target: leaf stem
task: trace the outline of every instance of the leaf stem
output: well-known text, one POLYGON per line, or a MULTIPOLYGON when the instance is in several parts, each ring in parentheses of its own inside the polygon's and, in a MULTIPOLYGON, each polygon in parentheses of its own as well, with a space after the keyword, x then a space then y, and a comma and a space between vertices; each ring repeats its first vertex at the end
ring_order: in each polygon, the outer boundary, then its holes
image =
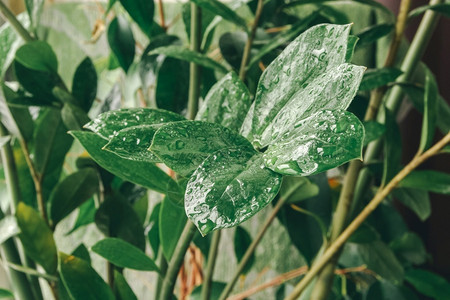
POLYGON ((325 251, 321 257, 316 262, 305 276, 297 285, 294 290, 285 300, 293 300, 297 298, 314 278, 336 254, 350 237, 377 207, 392 191, 404 178, 425 161, 429 158, 439 153, 439 152, 444 146, 450 142, 450 132, 432 147, 421 155, 415 157, 389 182, 383 189, 379 191, 364 209, 360 213, 337 238, 325 251))
POLYGON ((207 266, 205 272, 205 276, 204 280, 202 284, 201 298, 202 300, 206 300, 210 299, 212 278, 214 271, 217 256, 219 243, 220 243, 221 234, 221 230, 216 230, 213 235, 209 252, 207 266))
POLYGON ((159 7, 160 24, 160 25, 166 33, 167 30, 167 27, 165 23, 164 9, 163 5, 163 1, 161 0, 158 1, 159 7))
POLYGON ((193 223, 189 219, 184 228, 176 247, 171 259, 170 260, 166 274, 162 285, 160 299, 163 300, 167 300, 172 299, 173 290, 175 285, 178 272, 183 261, 187 250, 195 234, 196 229, 193 223))
POLYGON ((34 40, 34 39, 18 20, 14 14, 9 9, 4 3, 3 0, 0 0, 0 12, 4 17, 16 31, 22 38, 25 42, 29 42, 34 40))
MULTIPOLYGON (((198 110, 198 105, 200 93, 200 72, 201 70, 199 65, 194 63, 190 63, 190 79, 189 84, 188 107, 188 119, 192 120, 195 119, 196 114, 198 110)), ((191 20, 190 35, 191 39, 190 44, 190 50, 197 52, 200 52, 201 42, 201 9, 195 4, 191 2, 191 20)))
POLYGON ((251 49, 256 33, 259 21, 260 18, 263 10, 263 6, 264 2, 263 0, 258 0, 257 8, 256 9, 255 16, 250 33, 246 42, 244 49, 239 72, 239 78, 243 81, 244 81, 246 77, 247 69, 248 62, 250 58, 251 49))

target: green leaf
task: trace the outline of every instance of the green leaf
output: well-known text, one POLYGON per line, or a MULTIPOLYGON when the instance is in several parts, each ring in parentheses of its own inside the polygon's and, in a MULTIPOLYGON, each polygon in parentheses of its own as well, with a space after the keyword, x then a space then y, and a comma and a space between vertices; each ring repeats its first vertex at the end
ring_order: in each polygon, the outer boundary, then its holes
POLYGON ((73 78, 72 87, 72 94, 79 102, 79 106, 86 112, 88 112, 92 105, 96 97, 97 93, 97 73, 94 65, 92 61, 88 56, 78 65, 73 78))
POLYGON ((153 258, 156 259, 158 255, 160 246, 159 222, 160 209, 162 205, 161 202, 157 204, 156 204, 152 211, 152 212, 149 219, 149 223, 150 229, 147 234, 148 240, 151 248, 153 252, 153 258))
POLYGON ((187 185, 185 197, 185 208, 187 216, 191 219, 198 228, 201 234, 205 235, 210 232, 217 229, 233 227, 245 221, 269 204, 279 191, 281 184, 281 176, 264 167, 262 155, 246 147, 239 147, 233 146, 216 152, 203 161, 191 177, 187 185))
POLYGON ((39 24, 40 18, 42 14, 42 11, 44 6, 45 0, 25 0, 25 5, 30 19, 31 25, 32 30, 36 30, 39 24))
POLYGON ((235 32, 227 32, 221 35, 218 43, 220 50, 220 52, 227 63, 235 70, 239 70, 244 50, 248 37, 247 33, 243 31, 237 31, 235 32))
POLYGON ((0 244, 2 244, 7 240, 12 237, 15 236, 20 233, 20 229, 17 223, 17 221, 15 217, 10 215, 6 216, 0 220, 0 244))
POLYGON ((394 68, 382 68, 378 69, 370 69, 365 72, 360 85, 359 90, 362 91, 370 90, 387 85, 388 83, 392 82, 399 76, 403 73, 401 70, 394 68))
MULTIPOLYGON (((237 226, 235 231, 234 238, 234 249, 237 261, 239 263, 242 259, 246 251, 252 242, 252 239, 249 233, 241 226, 237 226)), ((255 256, 253 252, 241 273, 245 275, 251 270, 255 260, 255 256)))
POLYGON ((359 38, 359 40, 358 44, 360 47, 374 43, 377 40, 389 34, 393 31, 395 27, 393 24, 387 23, 382 23, 380 24, 376 24, 366 28, 357 34, 359 38))
POLYGON ((423 121, 422 125, 421 138, 419 148, 419 152, 422 152, 428 149, 432 145, 435 130, 436 120, 438 105, 438 89, 436 81, 432 73, 427 69, 426 70, 425 86, 424 105, 423 121))
POLYGON ((259 82, 255 98, 255 110, 252 121, 254 144, 261 148, 267 146, 276 138, 293 129, 294 124, 322 110, 346 109, 355 95, 365 68, 345 63, 350 25, 317 25, 307 30, 294 40, 264 71, 259 82))
POLYGON ((384 149, 385 154, 384 157, 384 164, 382 182, 382 186, 388 183, 397 173, 400 169, 401 163, 401 154, 402 144, 400 132, 398 125, 396 121, 395 117, 392 112, 385 108, 385 125, 386 129, 384 149))
POLYGON ((450 153, 450 145, 445 146, 444 148, 442 148, 441 152, 444 153, 450 153))
POLYGON ((83 125, 90 121, 90 119, 86 113, 86 112, 81 109, 81 108, 70 103, 64 103, 63 109, 61 111, 61 117, 64 124, 67 129, 72 130, 81 130, 83 125))
POLYGON ((155 49, 149 52, 148 55, 162 54, 171 57, 190 62, 195 63, 204 67, 213 69, 219 72, 224 73, 228 72, 226 68, 221 64, 211 59, 205 55, 197 52, 192 51, 187 48, 180 46, 172 45, 174 46, 170 46, 160 47, 155 49))
POLYGON ((272 144, 268 148, 263 157, 266 166, 276 172, 288 175, 300 175, 305 176, 321 172, 338 166, 353 159, 360 158, 361 156, 364 133, 364 128, 361 122, 354 115, 349 112, 339 110, 337 111, 323 111, 316 113, 310 117, 297 123, 293 129, 285 133, 272 144))
POLYGON ((15 60, 17 61, 25 67, 32 70, 47 72, 45 71, 57 73, 58 66, 58 62, 56 56, 51 47, 47 42, 41 41, 33 41, 25 44, 18 49, 15 55, 15 60))
POLYGON ((285 199, 285 203, 291 204, 292 203, 296 203, 315 196, 319 195, 319 187, 315 184, 305 177, 293 177, 287 176, 283 178, 282 185, 280 191, 280 198, 285 199))
POLYGON ((74 210, 94 195, 97 191, 99 187, 98 180, 98 176, 96 170, 89 168, 85 168, 70 175, 65 178, 55 187, 49 199, 50 207, 50 216, 54 226, 67 216, 74 210))
POLYGON ((9 135, 5 136, 1 136, 0 139, 0 148, 2 148, 7 144, 10 142, 11 138, 11 136, 9 135))
POLYGON ((246 139, 227 128, 215 123, 209 123, 201 121, 181 121, 183 122, 170 123, 160 128, 155 135, 150 150, 154 153, 171 169, 183 176, 187 176, 193 173, 202 162, 211 154, 219 150, 234 147, 240 147, 251 149, 253 148, 246 139))
POLYGON ((158 271, 158 268, 153 260, 148 257, 144 252, 132 245, 120 239, 114 238, 107 238, 98 242, 93 246, 92 246, 91 250, 101 256, 115 265, 119 267, 132 269, 136 270, 147 271, 158 271))
POLYGON ((247 31, 248 31, 248 27, 246 21, 238 15, 231 9, 223 3, 217 0, 190 0, 197 5, 204 9, 206 9, 217 15, 221 16, 224 19, 231 22, 247 31))
POLYGON ((447 280, 440 276, 434 273, 425 270, 417 269, 413 269, 406 272, 405 276, 405 280, 413 286, 416 290, 425 295, 440 300, 449 299, 450 291, 450 284, 447 280))
POLYGON ((94 222, 95 214, 96 211, 94 199, 92 197, 91 199, 82 204, 80 207, 78 215, 74 225, 70 231, 67 234, 73 233, 74 231, 83 226, 90 224, 94 222))
MULTIPOLYGON (((221 294, 224 289, 226 285, 226 283, 213 281, 211 284, 211 295, 210 299, 219 299, 221 294)), ((189 297, 190 300, 199 300, 203 299, 201 297, 202 285, 198 286, 196 286, 191 293, 189 297)))
POLYGON ((375 121, 364 121, 363 124, 365 129, 364 146, 368 145, 369 143, 382 137, 386 131, 386 127, 382 124, 375 121))
POLYGON ((151 37, 151 31, 153 23, 154 9, 154 2, 145 0, 120 0, 120 2, 125 9, 131 17, 148 37, 151 37))
POLYGON ((17 206, 16 214, 17 222, 21 231, 19 237, 24 247, 26 254, 32 259, 43 267, 48 274, 55 274, 57 267, 57 254, 56 247, 52 232, 37 211, 21 202, 17 206))
POLYGON ((353 35, 349 35, 348 39, 348 43, 345 58, 345 62, 346 62, 350 63, 353 57, 356 47, 357 43, 358 43, 359 39, 358 37, 353 35))
POLYGON ((73 255, 79 258, 84 260, 89 263, 91 263, 91 260, 89 252, 85 245, 82 243, 72 252, 72 256, 73 255))
POLYGON ((118 16, 112 20, 109 26, 107 35, 109 44, 111 49, 118 61, 121 67, 127 72, 129 68, 133 62, 135 54, 135 42, 131 28, 128 22, 121 16, 118 16))
POLYGON ((450 174, 429 170, 424 170, 422 171, 413 171, 408 175, 399 183, 399 187, 404 187, 417 189, 441 194, 450 195, 450 174))
POLYGON ((412 18, 416 17, 427 11, 428 10, 432 10, 436 12, 440 13, 446 17, 450 17, 450 3, 439 3, 441 4, 427 5, 421 6, 409 12, 408 18, 412 18))
POLYGON ((14 294, 10 291, 2 288, 0 288, 0 298, 14 298, 14 294))
POLYGON ((162 250, 164 255, 169 262, 175 250, 178 241, 184 228, 187 221, 186 213, 183 208, 175 204, 166 197, 162 202, 159 214, 158 222, 159 234, 160 241, 162 250))
POLYGON ((213 86, 209 91, 201 107, 196 116, 196 120, 205 121, 213 123, 218 123, 234 131, 238 131, 243 122, 251 103, 250 93, 244 84, 234 72, 231 72, 226 75, 213 86))
POLYGON ((108 171, 124 179, 147 188, 163 193, 165 192, 168 182, 172 180, 168 175, 152 163, 132 161, 127 159, 123 159, 116 155, 101 149, 108 142, 94 133, 79 131, 72 131, 71 133, 82 145, 90 155, 95 162, 108 171))
POLYGON ((388 281, 382 280, 374 283, 370 286, 364 299, 367 300, 418 300, 417 296, 410 290, 404 286, 394 285, 388 281))
POLYGON ((116 270, 114 270, 114 287, 118 300, 137 300, 137 298, 133 291, 122 274, 116 270))
POLYGON ((73 300, 114 300, 115 298, 110 288, 91 266, 90 266, 88 262, 74 256, 69 256, 63 253, 59 253, 59 270, 64 284, 73 300))
POLYGON ((417 216, 422 220, 420 221, 425 221, 431 214, 431 205, 429 195, 427 191, 420 190, 412 188, 401 188, 393 190, 393 195, 405 205, 415 212, 417 216))
POLYGON ((364 223, 351 235, 351 236, 348 241, 350 243, 355 243, 360 244, 371 243, 379 239, 379 236, 375 229, 371 227, 371 226, 364 223))
POLYGON ((418 235, 412 232, 406 232, 405 234, 392 241, 389 246, 395 253, 399 257, 400 257, 409 262, 416 265, 420 265, 426 262, 428 257, 425 247, 422 241, 418 235))

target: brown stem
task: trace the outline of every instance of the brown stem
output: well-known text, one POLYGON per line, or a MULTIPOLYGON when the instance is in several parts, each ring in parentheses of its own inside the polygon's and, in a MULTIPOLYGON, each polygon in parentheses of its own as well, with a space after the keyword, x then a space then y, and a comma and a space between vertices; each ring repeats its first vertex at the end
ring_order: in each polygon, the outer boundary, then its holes
POLYGON ((158 1, 159 5, 159 11, 160 21, 160 25, 166 33, 167 30, 167 27, 165 23, 165 18, 164 14, 163 1, 161 0, 158 1))

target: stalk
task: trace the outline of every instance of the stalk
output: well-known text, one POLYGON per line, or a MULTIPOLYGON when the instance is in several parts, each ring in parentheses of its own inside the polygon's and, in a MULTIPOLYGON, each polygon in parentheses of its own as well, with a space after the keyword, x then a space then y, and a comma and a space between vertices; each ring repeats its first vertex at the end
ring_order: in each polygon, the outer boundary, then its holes
POLYGON ((159 276, 157 278, 157 282, 156 286, 155 295, 154 299, 159 299, 159 298, 161 291, 163 281, 162 280, 166 274, 168 265, 167 266, 167 261, 165 258, 163 253, 162 252, 162 247, 160 247, 159 252, 159 259, 158 257, 159 264, 159 268, 161 272, 159 276))
POLYGON ((0 0, 0 12, 3 16, 10 24, 22 38, 25 42, 29 42, 34 40, 34 39, 18 20, 14 14, 9 9, 4 3, 2 0, 0 0))
POLYGON ((161 0, 158 1, 159 7, 160 24, 160 25, 165 32, 167 31, 167 28, 165 22, 164 9, 163 5, 163 1, 161 0))
POLYGON ((218 230, 214 232, 212 239, 208 257, 208 261, 204 280, 202 285, 201 298, 202 300, 206 300, 210 299, 212 279, 216 262, 217 255, 218 251, 218 247, 220 242, 221 234, 221 230, 218 230))

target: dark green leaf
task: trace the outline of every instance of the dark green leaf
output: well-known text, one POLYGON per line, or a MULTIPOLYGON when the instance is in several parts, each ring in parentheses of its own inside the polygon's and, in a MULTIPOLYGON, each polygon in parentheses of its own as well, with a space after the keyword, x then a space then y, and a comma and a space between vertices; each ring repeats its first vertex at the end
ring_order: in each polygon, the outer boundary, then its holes
POLYGON ((348 242, 353 243, 362 244, 369 243, 373 242, 379 238, 379 236, 375 229, 374 229, 369 225, 363 223, 363 225, 358 228, 350 237, 348 242))
POLYGON ((147 271, 158 271, 158 268, 153 260, 148 257, 144 252, 132 245, 120 239, 114 238, 107 238, 98 242, 90 249, 94 252, 106 259, 115 265, 119 267, 132 269, 136 270, 147 271))
POLYGON ((125 9, 131 17, 137 24, 147 36, 151 37, 151 31, 153 23, 154 9, 154 2, 146 0, 120 0, 120 2, 125 9))
POLYGON ((161 203, 158 203, 153 209, 149 219, 150 230, 149 230, 147 235, 149 242, 151 248, 153 252, 153 258, 155 259, 157 258, 160 246, 159 222, 160 209, 162 205, 161 203))
POLYGON ((25 44, 18 49, 15 55, 15 60, 17 61, 25 67, 32 70, 46 72, 46 71, 50 72, 57 73, 58 66, 58 62, 56 56, 51 47, 47 42, 41 41, 33 41, 25 44))
POLYGON ((189 49, 182 46, 168 46, 164 47, 160 47, 153 50, 148 53, 148 55, 162 54, 171 57, 186 61, 195 63, 204 67, 213 69, 218 71, 222 73, 227 73, 227 69, 222 65, 203 54, 189 50, 189 49))
POLYGON ((434 135, 438 105, 438 89, 436 81, 432 73, 428 69, 426 70, 425 87, 424 108, 422 128, 421 137, 419 148, 419 152, 422 152, 428 149, 432 145, 434 135))
POLYGON ((108 171, 124 179, 134 183, 159 192, 165 193, 168 182, 172 179, 164 172, 152 163, 132 161, 127 159, 123 159, 116 155, 106 151, 102 150, 102 148, 108 141, 93 133, 81 131, 72 131, 71 134, 80 141, 80 142, 90 155, 95 162, 108 171))
POLYGON ((439 3, 441 4, 437 4, 421 6, 411 11, 410 12, 408 16, 411 18, 418 16, 425 12, 425 11, 429 9, 442 14, 446 17, 450 17, 450 3, 439 3))
POLYGON ((413 269, 406 272, 405 276, 405 280, 413 286, 416 290, 425 295, 431 297, 435 299, 443 300, 450 299, 450 284, 447 280, 440 276, 434 273, 424 270, 417 269, 413 269))
POLYGON ((386 130, 386 127, 382 124, 375 121, 365 121, 363 123, 365 130, 364 146, 368 145, 371 142, 380 138, 383 136, 386 130))
POLYGON ((91 260, 89 252, 85 245, 82 243, 72 252, 72 256, 73 255, 84 260, 89 263, 91 263, 91 260))
POLYGON ((64 284, 73 300, 114 300, 115 298, 110 288, 89 264, 88 262, 74 256, 69 256, 63 253, 59 253, 59 270, 64 284))
POLYGON ((387 281, 382 280, 376 282, 370 286, 364 299, 367 300, 419 300, 407 287, 395 285, 387 281))
POLYGON ((2 288, 0 288, 0 298, 14 298, 14 294, 10 291, 2 288))
POLYGON ((114 271, 114 288, 116 292, 116 294, 117 300, 137 300, 136 296, 124 277, 121 273, 115 270, 114 271))
POLYGON ((431 212, 431 205, 428 193, 427 191, 420 190, 412 188, 400 188, 393 191, 393 195, 401 202, 415 212, 420 219, 424 222, 430 216, 431 212))
MULTIPOLYGON (((252 242, 252 239, 250 235, 243 227, 237 225, 234 237, 234 249, 237 261, 239 263, 242 259, 248 248, 252 242)), ((255 256, 254 253, 253 253, 246 264, 242 272, 244 275, 248 273, 251 269, 253 265, 255 260, 255 256)))
POLYGON ((109 25, 107 37, 108 37, 108 42, 112 51, 117 59, 121 67, 127 72, 129 68, 133 62, 135 53, 135 42, 131 28, 128 22, 121 16, 117 16, 109 25))
POLYGON ((389 246, 395 253, 399 257, 411 263, 416 265, 420 265, 426 262, 428 257, 425 247, 422 241, 418 235, 412 232, 407 232, 402 236, 392 241, 389 246))
POLYGON ((61 111, 61 117, 63 122, 65 126, 68 130, 81 130, 83 125, 90 121, 90 119, 86 113, 86 112, 81 109, 81 108, 70 103, 65 103, 62 110, 61 111))
POLYGON ((224 19, 233 23, 247 31, 248 27, 246 21, 243 19, 232 10, 228 6, 221 2, 217 0, 190 0, 202 8, 209 10, 215 14, 220 16, 224 19))
POLYGON ((261 148, 270 144, 274 139, 291 130, 297 122, 323 110, 346 109, 355 95, 365 68, 345 63, 350 25, 317 25, 307 30, 294 40, 264 71, 259 82, 255 98, 255 111, 252 122, 254 143, 261 148))
POLYGON ((216 229, 233 227, 245 221, 269 204, 279 191, 281 184, 281 176, 264 167, 262 155, 246 147, 239 147, 233 146, 216 152, 203 161, 191 177, 186 188, 185 201, 186 213, 198 228, 203 236, 216 229))
POLYGON ((402 74, 401 70, 394 68, 383 68, 379 69, 370 69, 365 72, 359 88, 359 90, 363 91, 370 90, 387 85, 388 83, 393 82, 396 78, 402 74))
POLYGON ((386 23, 382 23, 380 24, 376 24, 366 28, 357 34, 359 38, 358 46, 363 46, 371 44, 377 40, 387 35, 393 31, 395 27, 393 24, 386 23))
POLYGON ((305 176, 321 172, 338 166, 353 159, 361 158, 362 146, 364 135, 364 127, 357 117, 349 112, 338 110, 336 111, 321 111, 295 124, 295 128, 288 131, 277 139, 267 150, 264 154, 264 162, 267 167, 278 173, 289 175, 300 175, 305 176))
POLYGON ((220 51, 223 57, 230 66, 235 70, 239 70, 244 50, 247 40, 247 34, 242 31, 238 31, 234 32, 228 32, 221 35, 219 41, 219 45, 220 51))
POLYGON ((88 56, 78 65, 73 78, 72 89, 72 94, 79 102, 79 106, 86 112, 88 112, 94 101, 96 97, 97 91, 97 75, 95 67, 92 61, 88 56))
POLYGON ((401 164, 401 155, 402 143, 399 128, 394 115, 385 107, 385 119, 386 134, 384 150, 385 151, 384 160, 383 176, 382 181, 382 185, 386 184, 396 175, 400 168, 401 164))
POLYGON ((0 220, 0 244, 2 244, 7 240, 12 237, 15 236, 20 233, 20 229, 14 216, 9 215, 7 216, 6 216, 0 220))
POLYGON ((155 135, 150 150, 154 153, 170 168, 176 172, 184 176, 188 176, 211 154, 219 150, 234 147, 242 147, 252 149, 251 145, 245 138, 218 124, 199 121, 181 121, 183 122, 170 123, 160 128, 155 135))
POLYGON ((50 216, 54 226, 79 206, 93 196, 99 187, 98 180, 98 176, 96 170, 89 168, 85 168, 68 176, 57 185, 53 191, 49 199, 50 207, 50 216))
MULTIPOLYGON (((211 295, 210 299, 219 299, 221 294, 224 289, 226 285, 226 283, 213 281, 211 284, 211 295)), ((190 300, 202 300, 201 295, 202 287, 201 285, 194 288, 189 297, 190 300)))
POLYGON ((73 227, 67 234, 73 233, 74 231, 83 226, 93 223, 94 221, 96 209, 95 207, 95 203, 93 199, 90 199, 81 205, 80 208, 78 216, 73 227))
POLYGON ((197 114, 196 119, 213 123, 218 123, 234 131, 239 131, 240 128, 243 122, 251 103, 250 93, 244 84, 235 73, 231 72, 226 75, 213 86, 208 93, 200 109, 197 114))
POLYGON ((282 185, 280 191, 280 198, 285 199, 285 203, 291 204, 292 203, 296 203, 315 196, 319 195, 319 187, 315 184, 305 177, 293 177, 287 176, 283 178, 282 185))
POLYGON ((399 187, 404 187, 411 188, 433 192, 443 194, 450 195, 450 174, 440 172, 436 171, 426 170, 421 171, 413 171, 408 175, 399 183, 399 187))
POLYGON ((32 106, 41 107, 50 106, 54 106, 58 107, 58 105, 54 103, 49 103, 48 101, 44 101, 40 99, 35 97, 31 97, 23 96, 24 97, 19 97, 12 99, 8 101, 8 105, 14 107, 27 107, 32 106))
POLYGON ((158 222, 159 232, 159 236, 162 250, 165 257, 169 261, 172 256, 175 249, 180 236, 186 223, 187 219, 186 214, 184 208, 179 206, 175 204, 167 198, 165 198, 162 203, 159 214, 158 222))
POLYGON ((21 231, 19 237, 28 256, 43 267, 48 274, 55 274, 57 267, 57 256, 56 247, 52 232, 45 222, 41 217, 37 211, 21 202, 17 206, 16 214, 17 222, 21 231))

